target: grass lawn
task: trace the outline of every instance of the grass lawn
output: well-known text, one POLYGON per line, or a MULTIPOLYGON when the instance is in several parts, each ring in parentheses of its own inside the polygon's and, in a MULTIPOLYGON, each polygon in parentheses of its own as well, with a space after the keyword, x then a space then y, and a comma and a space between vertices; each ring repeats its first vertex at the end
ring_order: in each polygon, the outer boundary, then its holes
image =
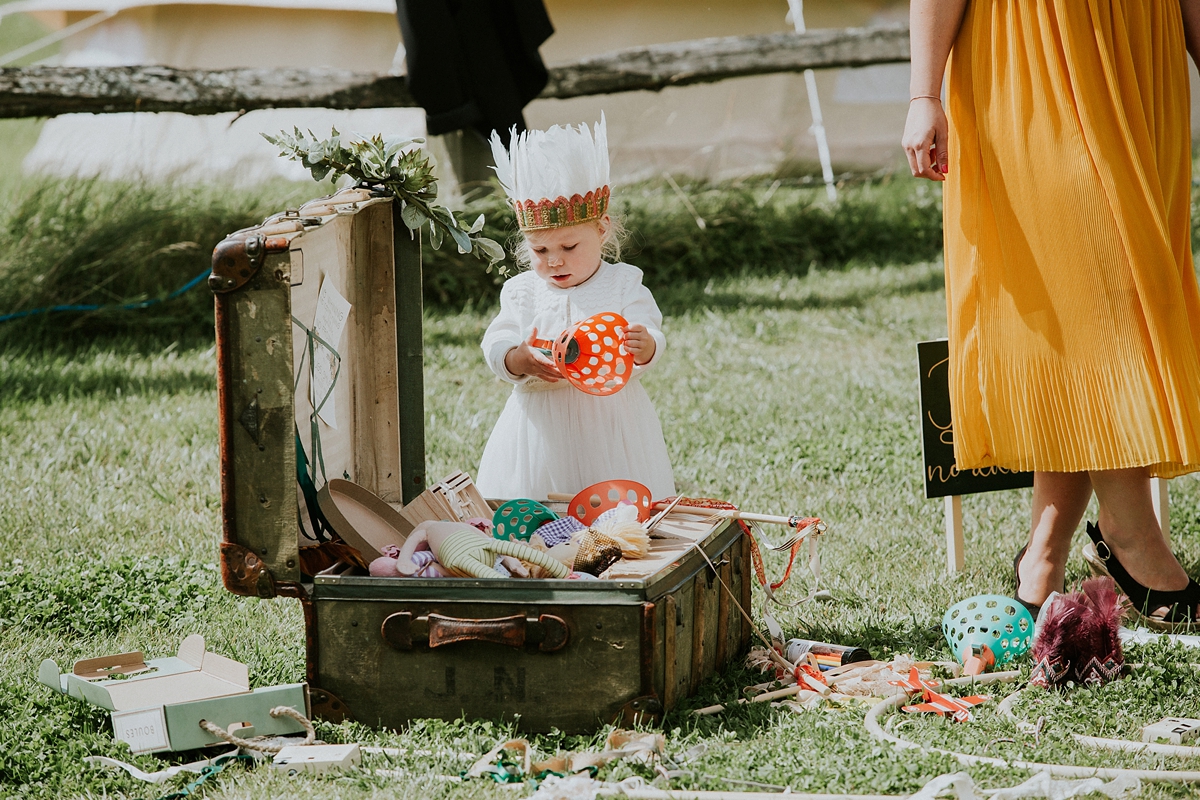
MULTIPOLYGON (((0 358, 0 795, 39 797, 153 797, 164 792, 114 772, 94 770, 81 762, 86 755, 109 755, 157 770, 158 759, 134 756, 112 742, 105 713, 37 685, 36 666, 46 657, 67 668, 75 658, 141 648, 150 657, 169 655, 188 633, 203 633, 211 649, 247 663, 256 686, 303 679, 303 626, 297 601, 237 598, 222 590, 215 570, 219 513, 214 356, 211 342, 144 338, 28 352, 10 344, 0 358)), ((669 351, 645 382, 663 420, 681 492, 726 498, 757 512, 818 514, 830 524, 821 553, 833 602, 775 611, 790 634, 868 646, 877 656, 904 651, 923 657, 949 656, 937 627, 947 606, 974 593, 1011 591, 1010 560, 1026 534, 1028 491, 966 498, 967 570, 951 579, 944 572, 941 503, 922 498, 914 342, 944 334, 944 297, 937 263, 881 269, 862 268, 790 278, 717 281, 661 292, 669 351)), ((734 699, 754 677, 737 668, 719 676, 663 724, 671 755, 692 751, 676 787, 744 790, 750 780, 810 792, 908 793, 957 764, 945 756, 902 753, 870 738, 862 726, 863 706, 796 713, 759 705, 697 720, 686 709, 734 699)), ((1064 695, 1037 694, 1018 705, 1020 715, 1047 720, 1039 740, 1018 733, 987 704, 969 725, 906 716, 904 736, 972 752, 1038 761, 1168 768, 1198 768, 1197 762, 1087 751, 1072 743, 1071 732, 1139 739, 1140 726, 1164 716, 1200 717, 1200 686, 1190 666, 1200 655, 1156 646, 1132 651, 1130 660, 1146 663, 1133 679, 1064 695)), ((336 776, 288 778, 269 770, 229 769, 206 794, 213 798, 334 797, 524 797, 486 782, 446 782, 512 730, 504 722, 428 722, 397 733, 320 724, 321 738, 408 748, 403 757, 366 756, 363 769, 336 776)), ((469 313, 426 320, 428 474, 474 468, 508 390, 490 378, 477 348, 488 315, 469 313)), ((1200 572, 1200 483, 1185 477, 1172 483, 1174 541, 1191 573, 1200 572)), ((978 768, 972 773, 988 786, 1014 785, 1025 775, 978 768)), ((536 741, 543 751, 592 745, 595 741, 548 735, 536 741)), ((607 779, 654 775, 646 768, 621 763, 601 774, 607 779)), ((1186 789, 1154 786, 1144 797, 1187 796, 1186 789)), ((1075 556, 1069 578, 1084 576, 1082 558, 1075 556)))

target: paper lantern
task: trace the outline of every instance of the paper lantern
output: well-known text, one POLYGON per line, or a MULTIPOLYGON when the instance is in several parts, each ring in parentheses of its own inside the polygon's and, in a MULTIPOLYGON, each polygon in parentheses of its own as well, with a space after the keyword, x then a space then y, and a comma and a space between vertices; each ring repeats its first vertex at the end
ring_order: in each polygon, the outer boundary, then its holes
POLYGON ((644 522, 650 518, 652 501, 650 490, 644 485, 634 481, 624 480, 611 480, 594 484, 586 488, 574 496, 568 508, 568 513, 581 521, 584 525, 590 525, 604 512, 621 504, 633 505, 638 511, 638 520, 644 522))
POLYGON ((552 358, 564 378, 581 391, 598 396, 612 395, 624 388, 632 375, 634 359, 624 346, 625 329, 629 323, 621 315, 614 312, 604 312, 587 318, 567 329, 552 342, 545 340, 534 342, 552 358))
POLYGON ((1028 652, 1031 648, 1035 622, 1028 610, 1014 599, 999 595, 979 595, 959 602, 949 608, 943 619, 943 633, 956 658, 965 665, 975 648, 987 647, 994 657, 996 667, 1004 665, 1028 652))
POLYGON ((527 542, 535 531, 544 524, 557 519, 557 515, 541 503, 528 499, 515 499, 502 504, 496 511, 493 518, 493 535, 495 539, 527 542))

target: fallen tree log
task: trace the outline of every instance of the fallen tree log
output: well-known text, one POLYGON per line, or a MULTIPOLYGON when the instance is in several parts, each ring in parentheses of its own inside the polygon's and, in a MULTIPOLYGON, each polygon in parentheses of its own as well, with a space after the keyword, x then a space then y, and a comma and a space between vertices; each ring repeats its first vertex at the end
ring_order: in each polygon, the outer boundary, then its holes
POLYGON ((670 43, 612 52, 551 70, 550 83, 540 97, 565 98, 637 90, 658 91, 668 87, 717 81, 737 77, 840 67, 859 67, 883 63, 907 62, 909 58, 909 32, 905 25, 867 28, 819 29, 800 34, 789 33, 717 38, 670 43))
MULTIPOLYGON (((98 67, 34 67, 0 69, 0 118, 47 117, 76 112, 98 113, 175 111, 190 114, 209 114, 271 108, 315 107, 345 109, 416 106, 403 77, 325 68, 194 70, 155 66, 98 67)), ((550 82, 540 97, 559 99, 637 90, 658 91, 668 87, 718 81, 735 77, 907 61, 910 53, 907 27, 819 29, 802 34, 784 33, 687 41, 616 51, 551 69, 550 82)))
POLYGON ((169 111, 198 115, 269 108, 318 107, 344 109, 416 106, 403 78, 327 68, 300 69, 290 68, 258 69, 194 70, 155 66, 126 66, 122 67, 35 67, 0 69, 0 117, 47 117, 70 113, 162 112, 169 111))

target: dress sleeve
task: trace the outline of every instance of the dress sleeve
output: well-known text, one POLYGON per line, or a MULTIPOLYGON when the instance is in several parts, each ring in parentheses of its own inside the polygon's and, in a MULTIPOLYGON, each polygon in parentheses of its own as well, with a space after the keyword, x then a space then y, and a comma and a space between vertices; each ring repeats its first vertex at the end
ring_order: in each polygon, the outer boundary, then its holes
POLYGON ((631 293, 633 299, 625 304, 622 314, 630 324, 639 323, 644 325, 656 343, 655 353, 650 361, 642 365, 634 365, 634 375, 640 374, 655 364, 661 357, 665 349, 666 339, 661 329, 662 315, 652 294, 639 280, 631 293))
POLYGON ((521 384, 530 380, 530 376, 515 376, 508 371, 504 363, 504 359, 508 351, 522 343, 525 338, 522 333, 520 292, 521 288, 514 278, 505 283, 500 293, 500 311, 488 326, 482 341, 482 347, 485 360, 492 371, 504 381, 515 384, 521 384))

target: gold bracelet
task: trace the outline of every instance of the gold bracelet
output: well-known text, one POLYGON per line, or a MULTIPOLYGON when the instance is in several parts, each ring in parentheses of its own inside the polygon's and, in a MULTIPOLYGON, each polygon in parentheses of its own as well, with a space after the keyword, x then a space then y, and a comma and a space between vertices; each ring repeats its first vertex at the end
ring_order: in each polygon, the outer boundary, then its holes
POLYGON ((940 104, 941 100, 941 97, 937 95, 917 95, 910 98, 910 103, 917 99, 930 99, 938 101, 940 104))

